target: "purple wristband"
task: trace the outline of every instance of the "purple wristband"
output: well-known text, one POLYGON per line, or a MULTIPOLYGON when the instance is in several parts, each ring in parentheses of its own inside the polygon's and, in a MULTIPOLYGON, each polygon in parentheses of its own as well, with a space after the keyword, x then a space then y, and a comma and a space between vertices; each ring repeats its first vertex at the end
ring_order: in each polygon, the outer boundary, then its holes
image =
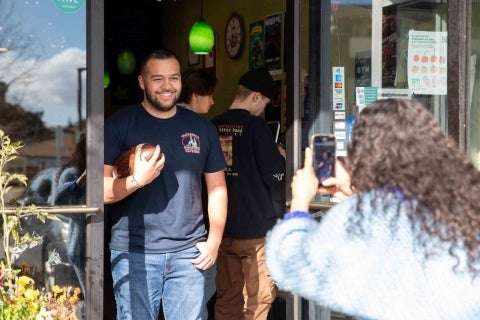
POLYGON ((286 214, 283 218, 283 220, 288 220, 294 218, 307 218, 311 219, 312 218, 310 213, 303 211, 294 211, 286 214))

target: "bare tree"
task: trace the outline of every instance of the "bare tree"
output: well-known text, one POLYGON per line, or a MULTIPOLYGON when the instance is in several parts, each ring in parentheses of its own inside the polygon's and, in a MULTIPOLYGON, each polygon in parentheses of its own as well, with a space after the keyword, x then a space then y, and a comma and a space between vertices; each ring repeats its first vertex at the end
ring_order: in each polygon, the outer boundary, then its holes
POLYGON ((24 29, 22 23, 22 18, 14 8, 19 2, 12 0, 0 0, 0 48, 4 48, 8 50, 0 53, 0 79, 5 85, 7 90, 15 81, 23 81, 27 84, 29 76, 42 56, 40 44, 33 30, 29 31, 24 29))
MULTIPOLYGON (((15 7, 20 3, 16 0, 0 0, 0 48, 4 48, 0 54, 0 129, 2 129, 16 139, 21 140, 25 142, 38 141, 48 138, 51 134, 42 121, 43 112, 31 112, 24 109, 18 104, 13 104, 7 103, 5 98, 9 87, 15 82, 20 81, 24 84, 23 88, 25 88, 33 71, 42 56, 41 46, 34 33, 24 29, 22 22, 23 17, 21 17, 15 7)), ((22 100, 20 96, 16 100, 22 100)))

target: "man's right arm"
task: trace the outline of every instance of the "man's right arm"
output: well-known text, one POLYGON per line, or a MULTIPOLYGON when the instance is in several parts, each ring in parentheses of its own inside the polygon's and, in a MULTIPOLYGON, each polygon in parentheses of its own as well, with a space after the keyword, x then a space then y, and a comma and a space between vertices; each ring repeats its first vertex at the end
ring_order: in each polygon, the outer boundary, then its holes
POLYGON ((135 154, 135 159, 134 163, 133 174, 123 178, 116 178, 114 175, 114 166, 108 165, 104 165, 104 203, 107 204, 116 202, 121 200, 128 196, 137 190, 152 182, 156 178, 160 175, 165 163, 165 156, 161 155, 158 145, 152 156, 149 160, 141 158, 141 148, 136 147, 135 154))
POLYGON ((117 178, 113 177, 113 171, 114 167, 109 165, 104 165, 104 204, 114 203, 123 199, 134 192, 141 187, 132 179, 132 175, 124 178, 117 178))

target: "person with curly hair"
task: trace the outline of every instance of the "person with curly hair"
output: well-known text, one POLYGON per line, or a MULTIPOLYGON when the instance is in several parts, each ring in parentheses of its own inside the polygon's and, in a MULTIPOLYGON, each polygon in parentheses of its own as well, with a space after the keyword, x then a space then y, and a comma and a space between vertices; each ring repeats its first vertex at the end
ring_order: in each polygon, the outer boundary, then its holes
MULTIPOLYGON (((57 172, 55 177, 57 184, 54 196, 54 205, 82 205, 86 204, 86 162, 87 152, 86 137, 85 133, 81 133, 78 141, 75 146, 75 148, 69 159, 64 162, 57 172)), ((86 219, 85 215, 69 215, 67 216, 61 216, 63 220, 67 220, 69 228, 68 231, 68 239, 66 245, 66 253, 68 260, 73 266, 81 288, 83 297, 86 297, 86 275, 85 266, 86 244, 86 219)), ((86 319, 85 307, 83 304, 81 309, 82 315, 82 319, 86 319)))
POLYGON ((355 122, 344 167, 337 160, 336 177, 325 180, 324 184, 335 188, 335 195, 345 200, 331 208, 319 223, 308 214, 310 201, 318 190, 318 181, 313 170, 311 149, 306 147, 304 168, 297 170, 292 182, 292 197, 290 211, 270 232, 267 239, 267 266, 280 289, 296 293, 321 305, 362 318, 394 320, 415 319, 457 320, 468 319, 480 319, 480 200, 480 173, 463 153, 459 151, 454 140, 445 134, 431 113, 421 103, 411 100, 390 99, 376 101, 362 111, 355 122))

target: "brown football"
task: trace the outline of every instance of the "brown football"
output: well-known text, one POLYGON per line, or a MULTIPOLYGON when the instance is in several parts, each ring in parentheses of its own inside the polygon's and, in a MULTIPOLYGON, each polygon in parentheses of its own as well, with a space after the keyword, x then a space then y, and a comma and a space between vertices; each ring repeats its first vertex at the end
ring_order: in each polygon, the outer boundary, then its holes
MULTIPOLYGON (((135 152, 136 146, 134 146, 120 155, 115 162, 114 167, 114 176, 118 178, 123 178, 133 174, 135 156, 135 152)), ((142 149, 141 157, 146 160, 150 160, 155 150, 156 145, 148 143, 144 143, 139 145, 142 149)), ((159 160, 163 155, 160 153, 159 160)))

